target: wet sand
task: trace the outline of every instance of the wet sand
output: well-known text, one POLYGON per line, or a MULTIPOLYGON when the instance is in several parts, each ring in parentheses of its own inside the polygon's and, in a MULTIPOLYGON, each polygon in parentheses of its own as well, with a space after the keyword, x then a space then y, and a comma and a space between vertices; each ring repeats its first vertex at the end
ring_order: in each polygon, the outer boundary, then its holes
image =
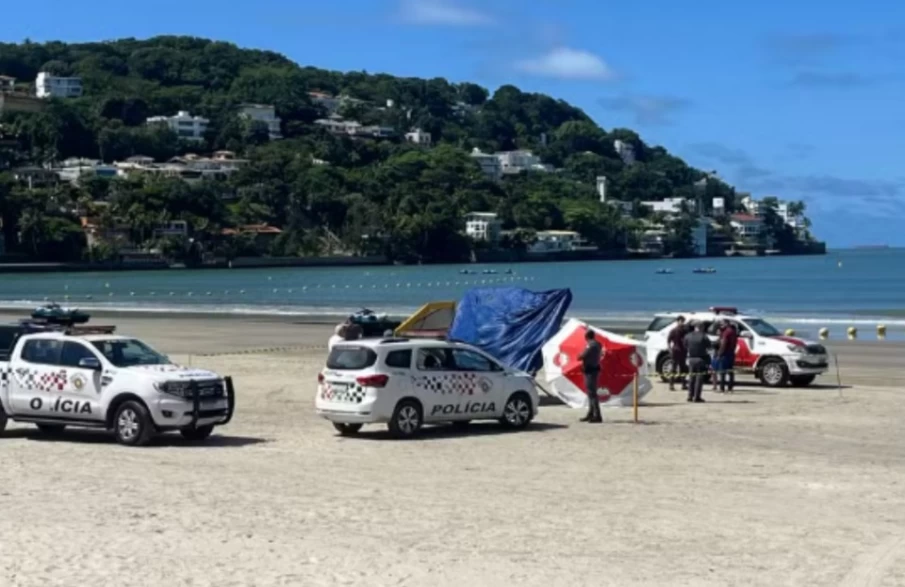
POLYGON ((643 424, 633 425, 629 409, 606 409, 604 425, 578 424, 579 413, 549 401, 528 431, 507 435, 491 422, 460 431, 438 426, 411 443, 388 440, 382 427, 367 428, 359 438, 340 438, 313 411, 315 385, 331 326, 284 323, 278 320, 116 317, 120 333, 137 335, 177 359, 235 376, 238 398, 236 419, 204 444, 192 445, 170 435, 143 449, 123 449, 99 432, 70 431, 57 441, 40 436, 33 427, 12 425, 1 442, 0 584, 14 586, 82 585, 128 581, 143 585, 193 586, 324 585, 482 586, 537 585, 896 585, 905 583, 905 472, 900 365, 905 344, 869 342, 831 342, 828 346, 838 354, 843 387, 830 375, 808 389, 766 390, 746 379, 732 396, 706 392, 707 405, 694 405, 658 384, 640 411, 643 424))

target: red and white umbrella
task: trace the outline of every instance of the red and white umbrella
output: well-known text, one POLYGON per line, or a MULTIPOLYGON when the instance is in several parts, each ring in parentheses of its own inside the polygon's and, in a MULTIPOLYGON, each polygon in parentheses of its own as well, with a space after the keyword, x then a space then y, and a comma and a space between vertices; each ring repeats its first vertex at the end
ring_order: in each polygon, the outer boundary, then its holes
POLYGON ((573 408, 587 408, 587 394, 582 366, 579 356, 586 346, 585 332, 592 330, 603 349, 600 372, 597 383, 599 400, 602 407, 629 406, 633 404, 633 381, 637 374, 639 382, 639 399, 653 388, 648 378, 643 344, 632 339, 593 327, 581 321, 570 319, 557 334, 546 343, 542 350, 546 379, 551 387, 551 393, 573 408))

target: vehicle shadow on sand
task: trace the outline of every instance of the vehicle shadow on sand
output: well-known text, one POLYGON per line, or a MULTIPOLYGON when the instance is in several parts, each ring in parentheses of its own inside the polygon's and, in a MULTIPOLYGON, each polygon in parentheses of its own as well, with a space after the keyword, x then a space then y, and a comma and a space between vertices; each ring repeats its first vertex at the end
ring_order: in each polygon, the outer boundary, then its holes
MULTIPOLYGON (((567 425, 544 422, 533 422, 521 430, 511 430, 495 422, 489 421, 471 423, 461 426, 449 424, 427 425, 421 429, 417 435, 406 441, 429 441, 461 437, 492 436, 518 434, 540 433, 569 428, 567 425)), ((370 430, 365 429, 349 439, 356 440, 378 440, 385 441, 393 438, 387 430, 370 430)))
MULTIPOLYGON (((271 442, 261 438, 214 434, 202 441, 191 441, 183 438, 177 433, 168 433, 155 436, 147 446, 152 447, 207 448, 236 448, 271 442)), ((29 441, 92 444, 117 444, 112 433, 96 430, 68 430, 55 434, 47 434, 35 429, 17 429, 8 431, 3 435, 8 438, 24 438, 29 441)))

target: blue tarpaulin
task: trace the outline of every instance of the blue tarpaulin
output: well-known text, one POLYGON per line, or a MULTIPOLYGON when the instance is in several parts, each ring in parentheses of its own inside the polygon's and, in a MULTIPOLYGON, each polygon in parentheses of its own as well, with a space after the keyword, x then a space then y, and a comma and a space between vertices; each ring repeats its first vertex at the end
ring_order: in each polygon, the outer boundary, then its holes
POLYGON ((560 289, 543 292, 534 292, 520 288, 475 288, 468 291, 457 306, 453 322, 448 332, 448 339, 464 342, 480 348, 510 367, 529 372, 539 370, 543 363, 541 352, 543 345, 559 331, 566 312, 572 300, 570 289, 560 289))

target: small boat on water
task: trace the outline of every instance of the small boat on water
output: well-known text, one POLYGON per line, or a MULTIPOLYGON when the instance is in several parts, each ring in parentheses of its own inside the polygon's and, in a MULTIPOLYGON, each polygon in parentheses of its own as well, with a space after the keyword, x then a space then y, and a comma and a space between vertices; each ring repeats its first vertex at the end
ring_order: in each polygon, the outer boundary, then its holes
POLYGON ((710 268, 696 268, 692 270, 693 273, 700 274, 712 274, 716 273, 716 269, 712 267, 708 267, 710 268))
POLYGON ((71 326, 72 325, 84 324, 89 321, 91 315, 76 308, 72 308, 64 307, 54 303, 50 303, 39 307, 34 310, 31 315, 32 319, 39 320, 49 323, 71 326))
POLYGON ((468 269, 463 269, 458 272, 461 274, 468 275, 473 274, 477 274, 477 271, 468 269))
POLYGON ((492 269, 486 269, 481 272, 484 274, 497 274, 497 271, 492 269))
POLYGON ((662 269, 658 269, 654 272, 657 274, 673 274, 673 270, 664 268, 660 268, 662 269))

